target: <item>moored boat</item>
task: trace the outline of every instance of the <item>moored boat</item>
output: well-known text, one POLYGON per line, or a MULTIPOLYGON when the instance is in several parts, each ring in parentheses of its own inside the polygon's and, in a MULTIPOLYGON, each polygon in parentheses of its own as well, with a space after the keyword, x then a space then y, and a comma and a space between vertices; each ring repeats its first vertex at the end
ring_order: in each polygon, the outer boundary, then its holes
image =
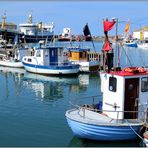
POLYGON ((148 92, 144 84, 148 84, 148 71, 133 73, 135 72, 128 72, 124 69, 120 71, 114 71, 109 73, 105 72, 106 73, 101 73, 101 86, 103 94, 102 105, 102 110, 98 108, 98 103, 94 104, 82 105, 70 110, 66 111, 66 116, 68 123, 74 134, 79 137, 88 139, 97 140, 129 140, 137 138, 137 134, 139 134, 140 130, 143 126, 145 122, 145 110, 147 110, 147 100, 144 95, 148 92))
POLYGON ((68 48, 69 56, 69 60, 74 64, 79 64, 80 66, 80 68, 79 68, 81 72, 97 72, 99 69, 99 53, 90 51, 90 49, 88 48, 72 47, 68 47, 67 50, 68 48))
POLYGON ((54 27, 53 23, 45 24, 44 24, 41 22, 37 23, 39 24, 33 23, 32 18, 32 14, 29 14, 29 18, 27 23, 19 24, 19 33, 21 34, 20 38, 22 42, 29 43, 36 43, 40 41, 40 40, 44 40, 48 39, 46 40, 51 41, 53 39, 54 33, 53 29, 54 27))
POLYGON ((68 61, 67 52, 66 52, 64 47, 50 47, 45 46, 43 47, 37 48, 35 51, 34 56, 27 56, 23 57, 23 64, 26 70, 30 72, 35 73, 49 75, 62 75, 77 74, 79 71, 79 65, 75 65, 68 61))
POLYGON ((125 41, 124 44, 125 45, 129 47, 138 47, 136 42, 132 40, 127 40, 129 41, 125 41))
POLYGON ((107 18, 104 24, 104 31, 106 31, 106 41, 104 44, 103 52, 104 56, 104 71, 100 72, 102 98, 100 102, 99 96, 97 101, 95 101, 95 96, 92 96, 92 103, 82 104, 76 104, 74 108, 66 111, 65 115, 69 126, 72 130, 73 134, 78 137, 88 139, 95 140, 110 141, 115 140, 113 141, 122 140, 130 140, 138 138, 141 131, 145 124, 148 120, 147 113, 148 115, 148 101, 147 97, 148 91, 148 70, 142 67, 132 67, 122 68, 113 66, 113 62, 112 58, 114 53, 110 43, 108 39, 107 33, 113 26, 115 22, 109 22, 107 18))

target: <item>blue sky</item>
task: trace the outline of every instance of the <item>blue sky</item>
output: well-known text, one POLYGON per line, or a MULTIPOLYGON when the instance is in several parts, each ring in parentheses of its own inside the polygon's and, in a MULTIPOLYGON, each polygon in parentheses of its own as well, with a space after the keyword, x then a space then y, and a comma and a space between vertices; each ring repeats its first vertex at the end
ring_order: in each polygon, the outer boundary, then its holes
MULTIPOLYGON (((121 23, 119 23, 119 33, 120 33, 124 32, 125 22, 122 21, 127 21, 129 17, 131 24, 131 31, 132 31, 146 25, 148 26, 148 2, 146 1, 132 1, 96 1, 73 1, 67 2, 69 1, 19 1, 0 1, 0 12, 1 16, 6 10, 7 17, 7 21, 10 22, 16 23, 17 25, 20 23, 24 23, 27 21, 29 13, 32 12, 33 16, 33 21, 37 23, 38 22, 42 21, 44 23, 50 22, 54 22, 55 26, 55 33, 58 34, 62 33, 62 29, 65 27, 70 27, 72 31, 72 34, 83 34, 83 28, 86 23, 88 23, 92 35, 103 35, 103 31, 102 20, 107 17, 110 19, 113 17, 117 17, 121 23)), ((115 34, 115 29, 114 29, 108 34, 115 34)))

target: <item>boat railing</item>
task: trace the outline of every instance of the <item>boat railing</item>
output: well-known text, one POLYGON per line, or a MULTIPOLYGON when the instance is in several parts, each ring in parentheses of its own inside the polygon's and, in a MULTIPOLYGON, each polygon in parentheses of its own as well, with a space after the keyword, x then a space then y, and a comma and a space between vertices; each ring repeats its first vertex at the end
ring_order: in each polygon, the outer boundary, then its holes
MULTIPOLYGON (((117 123, 123 119, 118 118, 120 117, 118 116, 122 113, 123 114, 129 113, 130 114, 137 114, 137 115, 134 119, 140 121, 144 123, 147 123, 148 121, 148 109, 145 109, 137 111, 123 111, 113 110, 115 111, 111 110, 102 110, 102 102, 96 103, 95 104, 96 100, 95 102, 96 97, 98 100, 99 95, 95 96, 91 96, 92 98, 92 103, 90 104, 91 103, 81 105, 77 105, 79 104, 75 102, 74 104, 71 100, 70 103, 70 105, 80 110, 79 111, 79 112, 82 111, 82 115, 85 119, 86 114, 85 116, 86 110, 88 110, 93 111, 97 113, 99 113, 108 117, 110 117, 106 114, 111 113, 116 113, 116 118, 114 119, 118 122, 117 123), (139 116, 140 113, 140 118, 139 116)), ((81 99, 85 99, 83 98, 79 98, 79 102, 81 99)), ((146 105, 141 105, 144 106, 146 105)), ((132 119, 134 118, 130 118, 132 119)), ((112 120, 114 120, 113 118, 112 120)), ((86 99, 85 100, 86 102, 86 99)))
MULTIPOLYGON (((115 118, 111 118, 110 122, 113 120, 116 120, 117 123, 122 123, 120 121, 124 120, 125 119, 120 119, 119 116, 120 113, 143 113, 143 118, 136 118, 134 119, 142 122, 146 124, 148 123, 148 115, 147 117, 148 113, 148 110, 140 111, 116 111, 106 110, 102 110, 94 108, 94 106, 86 105, 82 105, 84 106, 75 106, 79 109, 79 113, 82 109, 83 114, 82 115, 85 119, 86 115, 86 110, 88 110, 96 112, 101 114, 107 117, 108 117, 107 113, 109 113, 113 112, 117 114, 117 117, 114 119, 115 118), (106 113, 103 113, 104 112, 106 113)), ((131 119, 133 119, 132 117, 131 119)))

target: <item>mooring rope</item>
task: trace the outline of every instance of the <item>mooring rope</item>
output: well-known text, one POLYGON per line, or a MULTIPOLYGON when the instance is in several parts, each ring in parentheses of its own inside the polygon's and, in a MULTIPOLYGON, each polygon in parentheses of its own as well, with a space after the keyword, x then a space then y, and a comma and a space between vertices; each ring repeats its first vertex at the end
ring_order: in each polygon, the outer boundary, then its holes
POLYGON ((132 127, 126 119, 126 121, 127 123, 133 132, 144 142, 144 138, 139 135, 132 127))

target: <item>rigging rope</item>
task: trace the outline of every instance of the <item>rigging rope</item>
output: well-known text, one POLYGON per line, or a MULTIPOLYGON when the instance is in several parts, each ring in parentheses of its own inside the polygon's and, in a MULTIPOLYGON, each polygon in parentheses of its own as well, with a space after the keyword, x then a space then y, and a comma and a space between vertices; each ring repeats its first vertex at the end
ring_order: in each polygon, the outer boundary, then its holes
POLYGON ((132 64, 124 48, 122 44, 121 46, 128 60, 131 67, 132 67, 132 64))

